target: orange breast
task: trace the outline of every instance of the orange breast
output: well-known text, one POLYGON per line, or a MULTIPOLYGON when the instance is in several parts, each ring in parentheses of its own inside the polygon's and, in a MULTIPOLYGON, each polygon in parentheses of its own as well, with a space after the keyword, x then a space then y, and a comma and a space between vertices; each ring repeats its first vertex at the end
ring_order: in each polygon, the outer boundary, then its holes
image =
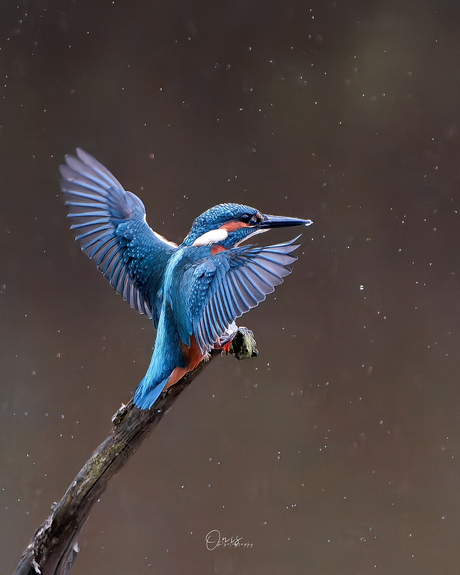
POLYGON ((215 255, 217 253, 224 251, 226 251, 224 247, 221 245, 213 245, 211 248, 211 255, 215 255))
POLYGON ((195 339, 194 336, 191 336, 190 343, 190 348, 182 344, 182 352, 186 363, 186 367, 176 367, 173 371, 162 391, 167 389, 181 379, 188 371, 192 371, 202 360, 205 356, 200 351, 195 339))

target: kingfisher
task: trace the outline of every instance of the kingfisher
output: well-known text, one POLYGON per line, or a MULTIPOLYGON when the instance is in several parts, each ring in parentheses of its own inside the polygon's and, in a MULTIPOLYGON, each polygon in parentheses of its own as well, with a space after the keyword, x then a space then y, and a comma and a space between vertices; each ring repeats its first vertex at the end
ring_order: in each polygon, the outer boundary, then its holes
POLYGON ((65 155, 65 164, 60 166, 61 188, 67 199, 68 214, 83 252, 96 262, 96 266, 113 287, 132 307, 152 320, 157 333, 150 364, 134 395, 134 404, 140 409, 150 409, 160 394, 197 366, 214 349, 228 349, 229 343, 237 330, 235 320, 265 299, 291 270, 290 266, 297 258, 291 253, 300 246, 294 243, 300 236, 289 241, 269 246, 241 245, 245 240, 274 228, 312 225, 312 220, 266 215, 249 206, 233 203, 223 203, 210 208, 194 220, 189 233, 180 245, 171 242, 150 228, 146 221, 146 210, 140 198, 123 187, 110 171, 89 154, 77 147, 76 156, 65 155))

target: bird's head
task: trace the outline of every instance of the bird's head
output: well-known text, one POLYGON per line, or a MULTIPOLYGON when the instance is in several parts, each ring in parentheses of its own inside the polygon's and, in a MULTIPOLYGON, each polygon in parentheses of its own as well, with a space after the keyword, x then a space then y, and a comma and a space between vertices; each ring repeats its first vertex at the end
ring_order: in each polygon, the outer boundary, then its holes
POLYGON ((215 246, 216 250, 223 249, 228 249, 235 246, 254 235, 265 232, 274 227, 283 227, 303 225, 308 226, 312 224, 312 220, 307 220, 278 216, 266 215, 251 207, 245 205, 228 203, 214 206, 196 218, 188 235, 183 242, 182 246, 215 246))

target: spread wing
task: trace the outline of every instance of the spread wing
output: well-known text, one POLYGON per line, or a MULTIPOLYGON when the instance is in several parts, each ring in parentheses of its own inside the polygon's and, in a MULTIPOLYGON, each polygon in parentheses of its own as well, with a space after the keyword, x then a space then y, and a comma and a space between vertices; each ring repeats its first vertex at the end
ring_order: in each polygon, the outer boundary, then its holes
POLYGON ((247 246, 234 248, 217 253, 195 268, 192 278, 189 303, 191 330, 202 353, 210 349, 225 334, 228 327, 233 321, 265 299, 266 295, 274 291, 274 287, 282 283, 284 277, 291 273, 290 266, 297 258, 290 253, 300 246, 294 244, 298 237, 290 241, 272 246, 260 247, 247 246))
POLYGON ((133 308, 153 319, 156 327, 159 314, 157 293, 160 287, 167 262, 177 247, 163 238, 149 227, 145 219, 145 209, 141 200, 134 194, 125 190, 113 175, 100 163, 81 149, 76 150, 77 157, 70 155, 65 156, 65 165, 59 166, 62 176, 61 189, 67 195, 68 216, 74 222, 70 228, 75 230, 82 249, 91 259, 95 259, 97 267, 113 287, 133 308))

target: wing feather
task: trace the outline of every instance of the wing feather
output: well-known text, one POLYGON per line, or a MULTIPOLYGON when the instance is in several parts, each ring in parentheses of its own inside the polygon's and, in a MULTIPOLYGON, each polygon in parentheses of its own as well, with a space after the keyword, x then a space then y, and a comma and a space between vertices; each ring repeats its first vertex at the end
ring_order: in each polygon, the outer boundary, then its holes
POLYGON ((290 266, 297 258, 290 253, 299 246, 295 242, 298 237, 290 241, 271 246, 261 247, 248 246, 235 248, 215 254, 194 269, 189 293, 188 310, 191 317, 192 332, 202 353, 212 348, 225 334, 228 328, 235 320, 265 299, 267 294, 272 293, 275 287, 283 282, 283 278, 292 272, 290 266))
POLYGON ((60 167, 62 177, 61 189, 67 198, 66 204, 70 213, 66 215, 74 221, 70 228, 77 231, 76 239, 90 259, 96 259, 97 267, 113 287, 133 308, 153 319, 156 327, 159 313, 156 295, 161 285, 167 262, 177 247, 152 230, 145 221, 145 209, 141 200, 134 194, 125 190, 118 180, 97 160, 81 149, 76 150, 77 157, 68 154, 65 158, 65 164, 60 167))

